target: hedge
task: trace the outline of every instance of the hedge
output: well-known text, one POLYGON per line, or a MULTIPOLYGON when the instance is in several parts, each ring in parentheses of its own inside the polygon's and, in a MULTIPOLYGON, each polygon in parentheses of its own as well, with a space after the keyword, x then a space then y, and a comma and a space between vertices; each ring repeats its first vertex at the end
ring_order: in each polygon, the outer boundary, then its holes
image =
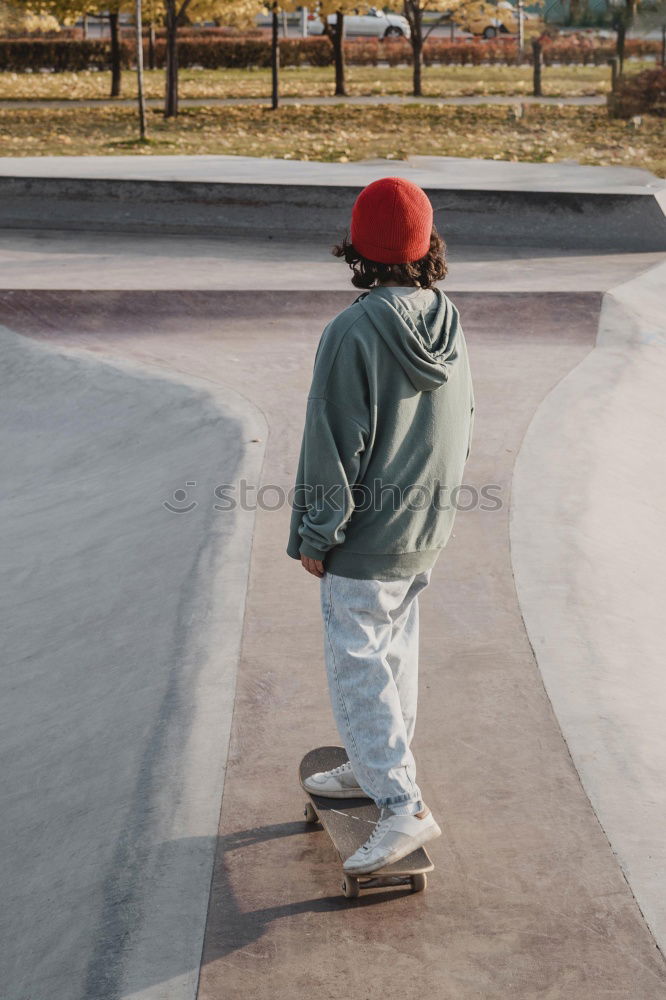
MULTIPOLYGON (((107 40, 48 39, 0 40, 0 71, 22 72, 31 70, 78 71, 88 69, 107 69, 110 64, 110 46, 107 40)), ((228 68, 266 67, 270 65, 270 42, 264 37, 229 37, 196 35, 183 30, 178 42, 179 62, 181 67, 228 68)), ((423 58, 426 66, 438 64, 453 65, 511 64, 517 61, 516 39, 500 37, 489 41, 432 39, 424 45, 423 58)), ((596 43, 584 38, 570 37, 566 39, 543 39, 542 57, 544 64, 604 64, 616 51, 613 43, 596 43)), ((346 59, 350 65, 376 66, 381 61, 393 66, 411 62, 412 50, 407 40, 383 41, 370 39, 345 42, 346 59)), ((328 38, 319 36, 302 39, 280 39, 280 61, 283 66, 327 66, 333 63, 333 48, 328 38)), ((626 56, 655 56, 659 50, 660 42, 628 38, 625 50, 626 56)), ((133 59, 134 45, 128 38, 121 42, 122 65, 129 67, 133 59)), ((165 39, 158 36, 155 46, 156 64, 161 67, 164 63, 165 39)), ((527 64, 532 60, 531 49, 528 45, 524 59, 527 64)))
MULTIPOLYGON (((35 39, 4 40, 0 41, 0 71, 24 72, 28 70, 51 69, 57 72, 64 71, 79 71, 93 68, 103 70, 110 67, 110 45, 108 41, 98 40, 77 41, 57 38, 35 39)), ((129 62, 127 51, 124 61, 129 62)))
MULTIPOLYGON (((235 68, 268 67, 271 62, 271 45, 264 35, 264 38, 213 39, 190 37, 179 38, 178 49, 179 64, 184 67, 199 66, 206 68, 235 68)), ((304 65, 327 66, 333 63, 333 49, 328 37, 314 37, 306 39, 280 39, 280 65, 293 67, 304 65)), ((164 65, 165 39, 157 39, 155 48, 157 66, 164 65)))
MULTIPOLYGON (((91 69, 107 69, 110 65, 110 43, 106 40, 77 40, 52 38, 48 39, 0 40, 0 71, 24 72, 46 69, 58 72, 91 69)), ((209 68, 234 68, 265 67, 270 65, 270 43, 264 36, 256 38, 200 37, 183 31, 179 33, 178 47, 179 63, 181 67, 198 66, 209 68)), ((326 66, 333 62, 332 46, 327 37, 280 40, 280 62, 285 66, 313 65, 326 66)), ((130 67, 136 46, 125 38, 120 42, 122 66, 130 67)), ((156 64, 163 67, 165 55, 165 37, 157 37, 155 44, 156 64)), ((146 52, 148 43, 145 39, 144 48, 146 52)))
POLYGON ((615 91, 607 96, 607 103, 610 116, 618 118, 628 118, 641 113, 648 113, 661 117, 666 117, 666 68, 657 68, 629 76, 622 74, 618 79, 615 91))

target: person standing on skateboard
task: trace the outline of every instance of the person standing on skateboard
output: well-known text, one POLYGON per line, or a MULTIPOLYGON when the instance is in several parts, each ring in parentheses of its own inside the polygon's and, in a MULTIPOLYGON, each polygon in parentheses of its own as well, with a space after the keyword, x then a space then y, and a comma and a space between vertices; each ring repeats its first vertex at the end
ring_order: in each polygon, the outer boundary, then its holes
POLYGON ((474 400, 467 350, 457 308, 435 284, 447 274, 444 243, 433 224, 433 207, 422 188, 398 176, 375 181, 362 190, 353 207, 350 234, 332 251, 352 267, 352 285, 365 290, 324 328, 316 355, 297 473, 287 554, 320 580, 327 678, 334 716, 349 763, 311 776, 304 784, 314 794, 339 798, 368 796, 380 807, 380 817, 365 844, 342 864, 348 874, 370 873, 405 856, 442 833, 417 785, 415 762, 410 748, 416 720, 418 675, 418 596, 429 583, 432 567, 449 538, 456 511, 455 504, 471 442, 474 400))

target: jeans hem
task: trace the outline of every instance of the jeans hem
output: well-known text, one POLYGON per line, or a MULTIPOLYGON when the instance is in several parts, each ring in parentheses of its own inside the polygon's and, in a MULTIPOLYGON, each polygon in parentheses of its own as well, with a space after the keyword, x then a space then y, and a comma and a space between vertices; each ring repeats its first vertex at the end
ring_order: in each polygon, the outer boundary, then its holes
POLYGON ((417 803, 422 800, 422 796, 419 794, 415 796, 412 794, 404 794, 404 795, 379 798, 375 799, 375 802, 378 808, 389 808, 394 805, 402 805, 414 803, 417 803))

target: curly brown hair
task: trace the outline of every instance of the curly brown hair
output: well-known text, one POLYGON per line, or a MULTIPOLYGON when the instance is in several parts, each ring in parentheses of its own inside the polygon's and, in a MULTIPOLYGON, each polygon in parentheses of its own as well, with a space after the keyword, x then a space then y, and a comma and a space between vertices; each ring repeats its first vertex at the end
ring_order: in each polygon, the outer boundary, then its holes
POLYGON ((352 284, 357 287, 367 289, 376 284, 392 281, 405 286, 417 284, 425 288, 432 288, 435 283, 445 277, 448 272, 446 257, 446 243, 433 225, 429 249, 425 256, 416 261, 394 264, 390 264, 373 261, 363 256, 355 249, 348 236, 344 236, 340 244, 333 247, 331 253, 337 257, 344 258, 353 271, 352 284))

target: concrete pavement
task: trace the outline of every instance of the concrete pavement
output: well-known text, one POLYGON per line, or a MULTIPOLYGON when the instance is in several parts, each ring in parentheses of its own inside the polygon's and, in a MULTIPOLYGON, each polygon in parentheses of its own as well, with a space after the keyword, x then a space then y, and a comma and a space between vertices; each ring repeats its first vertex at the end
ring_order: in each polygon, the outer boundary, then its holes
MULTIPOLYGON (((332 239, 285 241, 278 238, 230 239, 173 235, 168 238, 140 234, 7 230, 0 230, 0 289, 97 290, 169 290, 174 289, 206 291, 269 289, 302 292, 309 286, 322 290, 343 290, 349 288, 348 272, 330 252, 332 239)), ((449 271, 445 287, 461 292, 481 288, 487 291, 603 291, 644 271, 664 256, 658 252, 596 254, 589 252, 510 246, 468 246, 452 241, 447 248, 449 271)))
POLYGON ((550 163, 513 162, 461 157, 413 156, 403 161, 381 159, 342 163, 202 154, 189 156, 163 155, 0 157, 0 177, 75 180, 160 181, 186 183, 251 183, 287 187, 360 187, 379 177, 399 174, 426 188, 551 193, 658 195, 666 191, 666 180, 638 167, 602 166, 583 165, 569 161, 550 163))
POLYGON ((174 181, 185 183, 252 183, 292 186, 360 187, 379 177, 404 176, 425 188, 483 189, 549 193, 575 192, 581 194, 658 194, 666 190, 666 180, 638 167, 595 167, 569 161, 558 163, 535 163, 477 159, 460 156, 411 156, 406 160, 361 160, 351 163, 325 163, 312 160, 281 160, 268 157, 203 155, 199 156, 131 156, 0 156, 0 177, 50 178, 67 180, 174 181))

